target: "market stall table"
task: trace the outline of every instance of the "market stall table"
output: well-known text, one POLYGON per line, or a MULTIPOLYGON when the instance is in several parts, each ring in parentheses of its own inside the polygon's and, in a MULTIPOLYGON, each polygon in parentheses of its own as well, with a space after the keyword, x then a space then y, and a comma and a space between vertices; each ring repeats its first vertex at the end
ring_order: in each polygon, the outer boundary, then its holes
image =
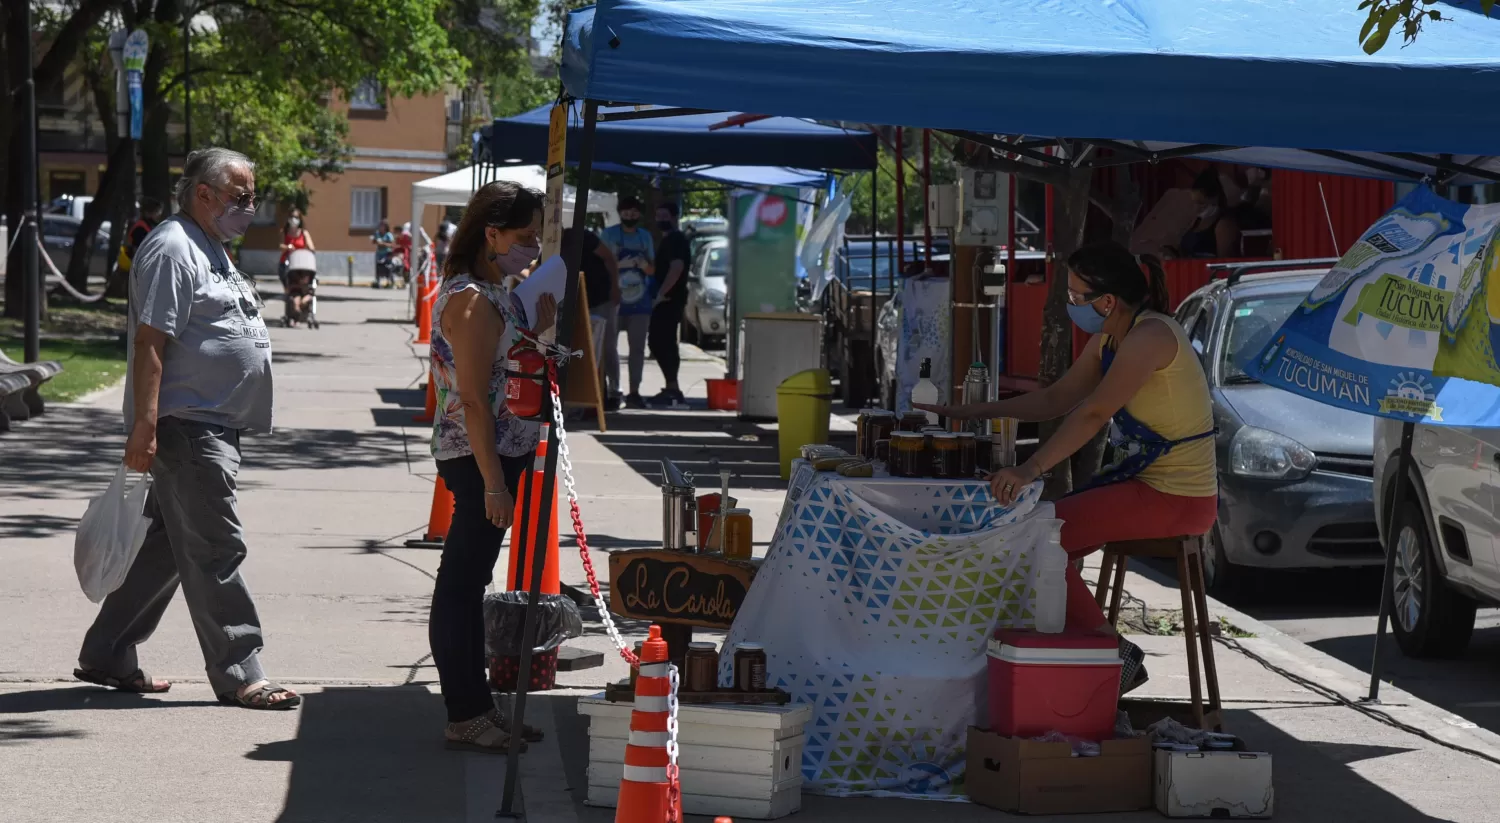
MULTIPOLYGON (((1061 526, 1050 503, 1039 502, 1041 483, 1028 487, 1012 507, 997 507, 985 482, 972 480, 843 477, 796 461, 786 501, 767 555, 724 644, 727 649, 742 641, 764 643, 768 656, 768 686, 784 689, 813 711, 801 764, 807 791, 836 795, 883 794, 935 798, 960 796, 967 727, 986 724, 986 646, 995 628, 1030 625, 1032 618, 1032 559, 1037 548, 1059 540, 1061 526)), ((729 666, 721 661, 720 683, 729 683, 729 666)))

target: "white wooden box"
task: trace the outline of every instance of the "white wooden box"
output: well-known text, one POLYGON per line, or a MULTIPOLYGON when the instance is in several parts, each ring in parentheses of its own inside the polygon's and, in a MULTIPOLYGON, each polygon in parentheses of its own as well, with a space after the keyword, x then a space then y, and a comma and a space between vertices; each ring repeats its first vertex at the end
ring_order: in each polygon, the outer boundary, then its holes
MULTIPOLYGON (((679 710, 679 762, 685 814, 741 817, 751 819, 776 819, 800 810, 803 731, 812 714, 809 706, 732 706, 682 705, 679 710)), ((601 694, 579 699, 579 712, 590 717, 590 740, 587 805, 610 807, 616 806, 632 707, 630 703, 609 703, 601 694)))

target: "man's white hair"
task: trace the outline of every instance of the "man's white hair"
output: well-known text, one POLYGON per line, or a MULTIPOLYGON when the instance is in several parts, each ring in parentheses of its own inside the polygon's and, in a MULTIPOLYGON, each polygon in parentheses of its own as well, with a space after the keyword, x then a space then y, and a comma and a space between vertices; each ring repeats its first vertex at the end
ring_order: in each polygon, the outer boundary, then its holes
POLYGON ((242 168, 253 173, 255 164, 244 154, 225 148, 212 147, 192 151, 184 164, 183 174, 175 187, 175 198, 180 209, 188 211, 198 184, 207 184, 216 188, 226 184, 233 168, 242 168))

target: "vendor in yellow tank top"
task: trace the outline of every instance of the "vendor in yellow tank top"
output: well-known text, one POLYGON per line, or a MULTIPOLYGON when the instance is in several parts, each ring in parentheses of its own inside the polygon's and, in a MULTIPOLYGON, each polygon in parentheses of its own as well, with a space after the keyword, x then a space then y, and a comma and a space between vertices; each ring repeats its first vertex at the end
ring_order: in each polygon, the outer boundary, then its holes
MULTIPOLYGON (((1068 259, 1068 312, 1076 326, 1093 336, 1063 378, 1041 390, 994 403, 959 406, 918 406, 955 419, 1005 417, 1035 422, 1064 418, 1058 430, 1022 465, 1000 470, 989 477, 993 495, 1007 506, 1022 489, 1091 441, 1102 428, 1110 427, 1113 456, 1092 482, 1056 503, 1056 516, 1063 521, 1061 545, 1074 560, 1110 542, 1204 534, 1212 527, 1217 513, 1217 476, 1212 406, 1206 375, 1182 328, 1168 314, 1168 298, 1161 264, 1149 255, 1138 259, 1119 244, 1109 243, 1082 248, 1068 259)), ((1068 565, 1068 628, 1112 630, 1076 569, 1068 565)), ((1141 649, 1122 639, 1122 692, 1139 686, 1146 678, 1141 649)))

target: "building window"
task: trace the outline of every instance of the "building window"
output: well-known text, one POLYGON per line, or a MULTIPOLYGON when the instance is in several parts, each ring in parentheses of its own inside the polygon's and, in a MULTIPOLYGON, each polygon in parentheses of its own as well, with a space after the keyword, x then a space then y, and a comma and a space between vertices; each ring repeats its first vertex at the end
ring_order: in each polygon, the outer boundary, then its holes
POLYGON ((366 78, 356 86, 350 97, 350 107, 355 110, 370 111, 376 111, 385 109, 383 91, 378 81, 372 78, 366 78))
POLYGON ((350 228, 355 229, 374 229, 377 225, 382 216, 383 192, 381 188, 352 188, 351 193, 351 209, 350 228))

